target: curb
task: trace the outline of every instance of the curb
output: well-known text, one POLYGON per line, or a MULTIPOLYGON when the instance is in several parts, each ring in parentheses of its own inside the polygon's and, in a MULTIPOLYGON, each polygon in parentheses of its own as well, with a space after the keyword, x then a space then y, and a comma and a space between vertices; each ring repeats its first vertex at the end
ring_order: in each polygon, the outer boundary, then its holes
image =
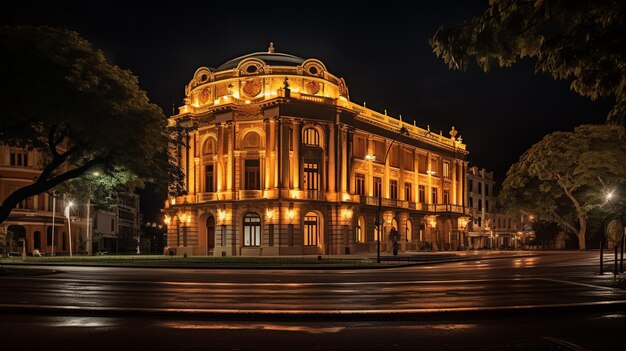
MULTIPOLYGON (((112 264, 90 264, 68 263, 45 263, 23 262, 18 262, 0 263, 0 266, 12 266, 16 267, 23 266, 50 267, 56 266, 79 267, 97 267, 120 268, 137 268, 148 269, 152 268, 167 269, 215 269, 238 270, 354 270, 382 269, 408 267, 469 261, 482 260, 488 260, 512 258, 520 258, 535 257, 540 256, 537 254, 530 254, 526 255, 510 255, 495 257, 462 257, 453 259, 425 261, 413 261, 407 260, 403 263, 386 264, 367 266, 361 266, 357 265, 351 266, 323 266, 317 267, 313 266, 301 267, 279 266, 205 266, 192 267, 183 265, 168 266, 152 265, 134 265, 112 264)), ((383 260, 381 261, 393 262, 404 261, 404 260, 383 260)))

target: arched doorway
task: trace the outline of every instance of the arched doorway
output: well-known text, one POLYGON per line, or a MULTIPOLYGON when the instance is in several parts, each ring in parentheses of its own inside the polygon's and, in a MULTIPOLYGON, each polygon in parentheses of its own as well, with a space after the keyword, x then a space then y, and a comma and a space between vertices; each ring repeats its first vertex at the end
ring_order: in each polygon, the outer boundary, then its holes
POLYGON ((364 243, 365 242, 366 224, 365 219, 363 216, 359 216, 357 224, 356 233, 356 242, 360 243, 364 243))
POLYGON ((41 250, 41 234, 39 231, 35 231, 33 235, 33 245, 34 249, 41 250))
POLYGON ((409 219, 408 218, 406 222, 405 233, 406 231, 405 235, 406 241, 409 242, 413 240, 413 234, 412 225, 412 221, 409 219))
POLYGON ((303 254, 320 254, 323 252, 324 244, 324 239, 323 220, 320 213, 312 211, 308 211, 303 218, 302 226, 303 254))
POLYGON ((215 246, 215 218, 211 215, 207 217, 206 221, 207 243, 207 255, 211 255, 215 246))

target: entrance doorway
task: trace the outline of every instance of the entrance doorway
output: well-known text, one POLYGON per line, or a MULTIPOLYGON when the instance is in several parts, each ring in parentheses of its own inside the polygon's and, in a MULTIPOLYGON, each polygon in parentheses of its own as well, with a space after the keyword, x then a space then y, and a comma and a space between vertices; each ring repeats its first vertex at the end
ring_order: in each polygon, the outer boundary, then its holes
POLYGON ((215 219, 213 216, 209 216, 206 221, 207 239, 207 255, 211 255, 215 246, 215 219))

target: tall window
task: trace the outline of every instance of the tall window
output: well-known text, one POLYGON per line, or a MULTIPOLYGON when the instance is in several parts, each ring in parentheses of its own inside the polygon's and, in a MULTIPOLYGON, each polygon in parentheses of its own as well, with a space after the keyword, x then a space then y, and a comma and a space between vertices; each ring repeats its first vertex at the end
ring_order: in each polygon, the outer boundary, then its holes
POLYGON ((391 149, 389 155, 390 162, 390 166, 395 167, 400 167, 400 152, 402 151, 397 145, 393 145, 391 149))
POLYGON ((374 161, 379 163, 383 163, 385 155, 386 149, 385 143, 383 141, 373 140, 372 142, 373 146, 373 150, 375 158, 374 161))
POLYGON ((450 179, 450 166, 449 162, 445 161, 443 163, 443 175, 444 179, 450 179))
POLYGON ((405 183, 404 185, 405 195, 404 200, 410 202, 412 202, 412 183, 405 183))
POLYGON ((354 157, 364 159, 366 155, 367 151, 366 146, 366 138, 359 136, 355 136, 354 139, 353 153, 354 157))
POLYGON ((304 162, 304 188, 307 190, 319 190, 319 178, 318 163, 308 163, 304 162))
POLYGON ((480 182, 478 182, 478 194, 482 194, 482 183, 480 182))
POLYGON ((319 132, 314 128, 306 128, 303 132, 303 143, 307 145, 320 146, 320 141, 319 132))
POLYGON ((469 196, 471 197, 468 197, 468 203, 470 208, 473 208, 473 197, 469 196))
POLYGON ((449 204, 449 190, 445 189, 443 191, 443 203, 445 204, 449 204))
POLYGON ((410 171, 414 171, 414 160, 413 151, 409 150, 403 150, 402 157, 403 170, 404 169, 410 171))
POLYGON ((319 218, 314 212, 310 212, 305 215, 304 220, 304 226, 303 230, 304 236, 304 246, 318 246, 319 238, 319 218))
POLYGON ((438 159, 434 158, 432 158, 431 161, 431 166, 430 170, 436 172, 432 174, 434 175, 437 176, 440 176, 440 171, 438 161, 438 159))
POLYGON ((398 187, 397 180, 390 180, 390 198, 393 199, 397 199, 398 197, 398 187))
POLYGON ((480 199, 478 199, 478 211, 483 211, 482 204, 482 200, 480 199))
POLYGON ((427 156, 425 155, 419 154, 418 157, 418 172, 421 173, 426 174, 428 169, 427 168, 427 156))
POLYGON ((260 159, 254 159, 252 160, 245 160, 245 190, 260 190, 260 159))
POLYGON ((426 203, 425 192, 425 187, 424 185, 420 185, 418 186, 418 190, 419 202, 422 203, 426 203))
POLYGON ((205 168, 205 192, 214 192, 214 173, 213 169, 214 169, 213 165, 206 165, 205 168))
POLYGON ((489 196, 489 185, 487 184, 485 184, 485 195, 488 196, 489 196))
POLYGON ((373 178, 374 192, 374 197, 381 197, 381 186, 382 182, 380 177, 375 177, 373 178))
POLYGON ((360 173, 356 173, 355 176, 355 188, 356 194, 361 195, 365 195, 365 175, 360 173))
POLYGON ((12 151, 10 154, 10 165, 13 166, 27 167, 28 165, 28 156, 27 152, 21 151, 12 151))
POLYGON ((431 190, 432 204, 436 204, 438 203, 437 192, 437 188, 435 187, 434 186, 431 190))
POLYGON ((249 213, 244 216, 244 246, 260 246, 261 242, 261 220, 259 215, 255 213, 249 213))
POLYGON ((468 192, 473 192, 473 180, 469 179, 468 182, 468 192))
POLYGON ((485 212, 490 212, 489 203, 489 202, 487 199, 485 202, 485 212))
POLYGON ((365 242, 365 237, 366 229, 365 218, 361 215, 358 219, 356 235, 356 241, 361 243, 365 242))

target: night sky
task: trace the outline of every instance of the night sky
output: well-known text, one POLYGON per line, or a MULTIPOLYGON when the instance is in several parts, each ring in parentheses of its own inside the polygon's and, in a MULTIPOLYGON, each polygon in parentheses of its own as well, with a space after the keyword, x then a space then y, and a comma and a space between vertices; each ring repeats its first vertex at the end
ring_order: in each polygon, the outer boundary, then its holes
POLYGON ((190 2, 178 1, 158 6, 145 4, 78 1, 44 5, 23 1, 2 9, 0 17, 3 24, 43 24, 75 30, 104 52, 109 60, 118 66, 129 69, 139 77, 141 87, 148 92, 149 97, 170 116, 173 104, 181 106, 185 87, 197 68, 203 66, 216 67, 234 57, 258 51, 266 51, 270 41, 274 42, 276 51, 321 60, 330 72, 345 79, 349 87, 351 100, 358 103, 367 102, 367 106, 381 112, 386 109, 391 116, 403 115, 404 120, 425 128, 428 123, 433 131, 443 130, 445 136, 453 125, 459 130, 470 152, 470 164, 494 170, 496 179, 501 182, 509 166, 528 148, 548 133, 558 130, 570 130, 581 123, 603 123, 613 101, 608 100, 592 101, 569 90, 569 82, 552 80, 550 76, 534 74, 534 61, 524 61, 508 69, 496 69, 486 74, 474 65, 468 72, 450 71, 442 60, 435 57, 427 41, 440 26, 452 25, 482 13, 488 6, 485 1, 436 1, 415 11, 406 7, 385 2, 385 6, 353 8, 335 3, 306 2, 290 3, 283 9, 278 8, 280 2, 190 2))

